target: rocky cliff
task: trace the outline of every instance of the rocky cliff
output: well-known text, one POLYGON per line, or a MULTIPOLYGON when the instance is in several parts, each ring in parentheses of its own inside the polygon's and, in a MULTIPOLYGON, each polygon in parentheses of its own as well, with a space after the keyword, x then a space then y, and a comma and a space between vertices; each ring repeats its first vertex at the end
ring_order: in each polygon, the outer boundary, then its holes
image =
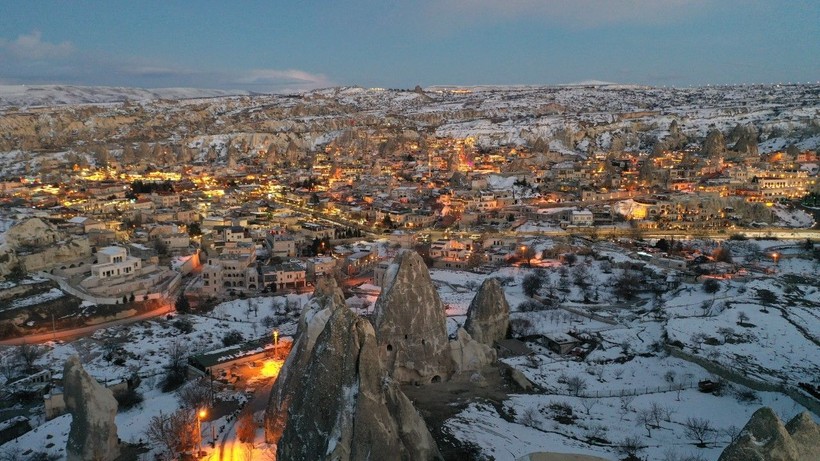
POLYGON ((456 370, 451 357, 446 326, 445 309, 430 278, 428 270, 422 258, 414 251, 405 250, 399 253, 385 274, 383 289, 374 306, 375 325, 379 354, 389 374, 396 380, 403 383, 424 383, 448 379, 456 370))
POLYGON ((265 427, 266 439, 269 443, 276 444, 281 437, 286 423, 287 413, 294 396, 301 392, 307 368, 316 340, 325 327, 327 322, 334 310, 345 306, 342 292, 333 278, 324 278, 318 281, 313 297, 303 312, 298 325, 297 338, 288 356, 272 389, 265 415, 265 427))
POLYGON ((820 450, 820 427, 807 412, 798 415, 785 425, 771 409, 766 406, 756 411, 744 427, 740 437, 726 448, 720 456, 719 461, 817 461, 820 450))
POLYGON ((439 459, 440 455, 433 439, 420 416, 395 382, 388 377, 379 360, 377 340, 372 325, 345 308, 335 309, 318 337, 301 374, 300 390, 292 395, 277 451, 277 459, 285 461, 311 459, 355 460, 386 459, 416 460, 439 459))
POLYGON ((10 273, 19 265, 23 270, 30 272, 45 270, 65 264, 78 261, 91 256, 91 247, 87 237, 71 236, 64 233, 51 223, 39 218, 30 218, 17 222, 4 235, 5 243, 0 246, 0 276, 4 276, 10 273))
POLYGON ((77 356, 72 356, 66 362, 63 373, 64 396, 66 407, 72 416, 66 451, 68 461, 84 461, 91 460, 108 461, 116 459, 119 455, 119 446, 115 421, 118 405, 111 392, 86 373, 77 356))
POLYGON ((464 328, 474 340, 492 347, 494 342, 502 340, 506 337, 509 324, 509 315, 510 307, 506 299, 500 283, 497 278, 488 278, 482 284, 478 292, 469 306, 464 328))

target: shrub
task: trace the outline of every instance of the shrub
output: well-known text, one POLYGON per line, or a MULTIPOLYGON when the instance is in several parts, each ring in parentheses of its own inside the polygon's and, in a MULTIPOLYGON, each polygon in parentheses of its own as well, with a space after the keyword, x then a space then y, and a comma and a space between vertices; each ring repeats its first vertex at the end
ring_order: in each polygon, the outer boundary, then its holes
POLYGON ((144 399, 143 395, 134 388, 129 387, 125 390, 118 391, 113 393, 114 398, 117 400, 119 409, 122 410, 128 410, 142 403, 144 399))
POLYGON ((193 330, 193 323, 188 319, 179 318, 172 325, 183 333, 191 333, 193 330))
POLYGON ((710 279, 704 280, 703 288, 705 292, 709 294, 713 294, 717 292, 720 288, 720 283, 715 279, 710 279))
POLYGON ((534 300, 528 300, 523 302, 518 305, 518 311, 523 312, 528 312, 539 311, 544 310, 546 306, 542 303, 534 300))
POLYGON ((280 323, 275 317, 270 316, 266 316, 262 318, 261 322, 263 326, 270 329, 276 326, 280 323))
POLYGON ((750 389, 737 389, 735 393, 737 399, 742 402, 751 403, 758 402, 760 399, 756 392, 750 389))
POLYGON ((244 341, 244 337, 241 332, 235 330, 231 330, 223 336, 222 343, 223 341, 223 345, 227 347, 241 343, 244 341))

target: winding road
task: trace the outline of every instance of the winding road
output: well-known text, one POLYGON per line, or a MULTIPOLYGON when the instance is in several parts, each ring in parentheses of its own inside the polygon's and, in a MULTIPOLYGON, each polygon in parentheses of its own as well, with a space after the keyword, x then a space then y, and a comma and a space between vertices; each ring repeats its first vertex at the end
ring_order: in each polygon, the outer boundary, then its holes
POLYGON ((101 329, 138 322, 167 314, 174 310, 173 305, 169 304, 160 308, 139 314, 130 317, 78 328, 31 335, 27 335, 23 337, 7 339, 0 341, 0 345, 10 346, 26 344, 41 343, 58 340, 66 340, 89 335, 101 329))

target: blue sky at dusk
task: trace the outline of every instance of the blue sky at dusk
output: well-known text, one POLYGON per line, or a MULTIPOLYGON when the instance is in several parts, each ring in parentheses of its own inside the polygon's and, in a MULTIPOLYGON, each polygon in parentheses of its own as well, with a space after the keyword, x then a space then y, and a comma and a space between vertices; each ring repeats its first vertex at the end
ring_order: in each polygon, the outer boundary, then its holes
POLYGON ((345 85, 403 88, 440 84, 557 84, 589 80, 675 86, 735 83, 807 82, 820 80, 820 0, 564 0, 426 0, 414 1, 354 0, 274 1, 74 1, 0 1, 0 83, 105 85, 149 87, 196 87, 274 91, 345 85))

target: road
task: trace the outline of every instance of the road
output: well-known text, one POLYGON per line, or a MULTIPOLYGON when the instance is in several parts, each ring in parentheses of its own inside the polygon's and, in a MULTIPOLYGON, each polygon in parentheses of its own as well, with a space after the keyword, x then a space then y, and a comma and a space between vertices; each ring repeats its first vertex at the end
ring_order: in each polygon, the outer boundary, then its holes
MULTIPOLYGON (((236 461, 248 459, 247 454, 247 447, 238 440, 236 432, 236 419, 233 419, 227 427, 214 451, 209 454, 207 461, 236 461)), ((266 408, 272 387, 276 378, 271 378, 254 391, 253 399, 246 404, 246 409, 248 409, 253 413, 258 413, 266 408)))
POLYGON ((814 229, 795 229, 773 228, 709 230, 660 230, 654 229, 640 230, 603 227, 599 226, 592 228, 557 229, 549 229, 541 231, 502 231, 486 233, 466 231, 449 231, 445 230, 423 231, 421 233, 429 233, 432 240, 443 238, 465 238, 471 235, 478 234, 484 238, 501 237, 534 237, 538 236, 551 237, 557 237, 574 235, 601 238, 632 237, 639 233, 642 238, 674 237, 678 239, 705 238, 720 240, 728 239, 732 234, 742 234, 749 238, 765 238, 772 237, 782 239, 790 239, 803 240, 808 238, 813 239, 820 239, 820 230, 814 229))
POLYGON ((89 335, 100 329, 133 323, 167 314, 173 311, 173 306, 169 304, 160 308, 130 317, 78 328, 25 336, 18 338, 14 338, 0 341, 0 345, 15 345, 41 343, 57 340, 66 340, 89 335))
POLYGON ((309 208, 285 201, 272 198, 270 201, 299 213, 310 216, 316 219, 320 219, 328 222, 329 223, 344 227, 349 227, 353 229, 357 229, 363 232, 365 237, 369 236, 374 237, 380 235, 373 232, 373 228, 358 222, 348 220, 338 215, 331 215, 320 210, 309 208))

